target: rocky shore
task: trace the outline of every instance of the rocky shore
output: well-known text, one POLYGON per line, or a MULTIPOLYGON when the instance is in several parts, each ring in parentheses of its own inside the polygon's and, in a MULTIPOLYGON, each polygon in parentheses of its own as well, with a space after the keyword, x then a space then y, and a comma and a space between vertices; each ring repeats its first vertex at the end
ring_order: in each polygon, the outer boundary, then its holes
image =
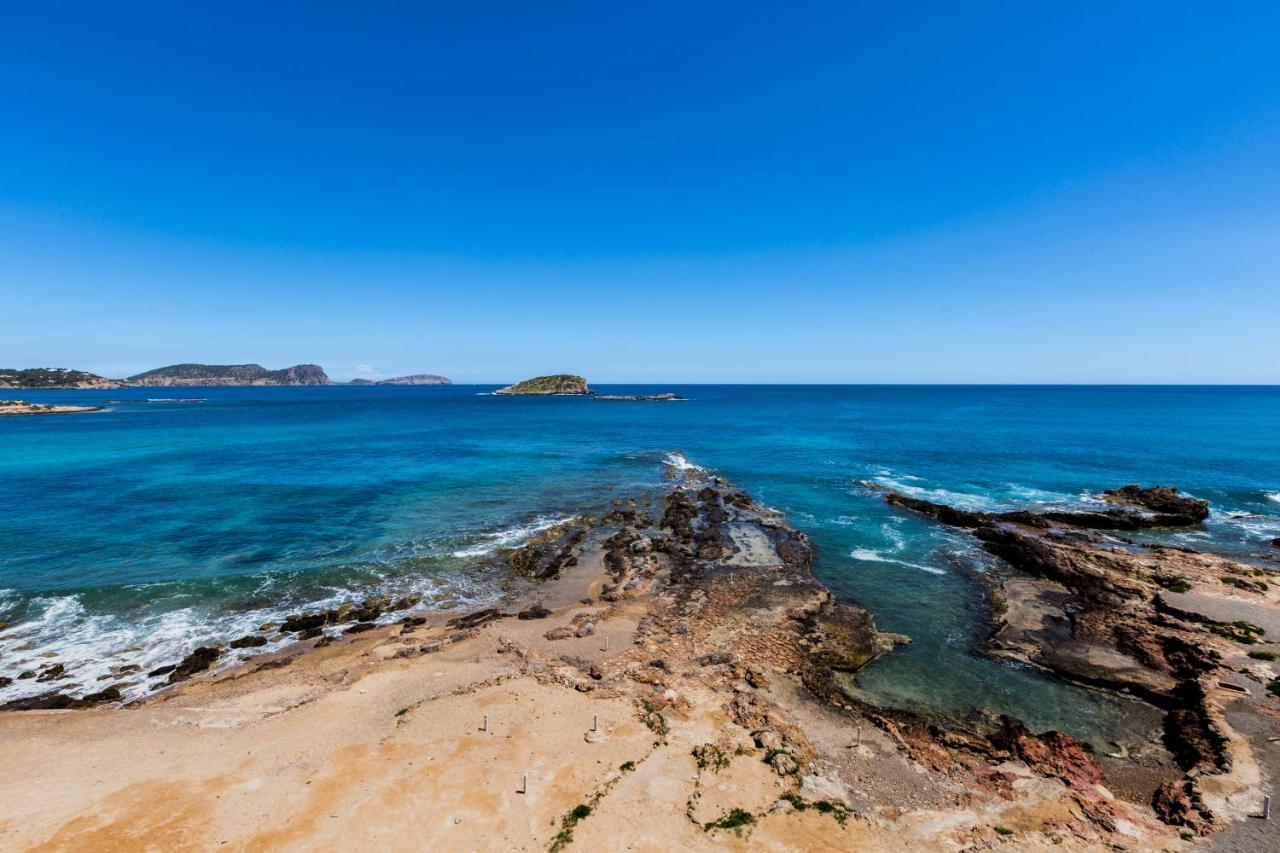
MULTIPOLYGON (((1259 797, 1260 777, 1245 738, 1235 732, 1221 681, 1261 672, 1263 660, 1234 654, 1246 641, 1186 616, 1205 605, 1162 596, 1207 594, 1231 561, 1179 551, 1174 576, 1162 550, 1104 539, 1094 526, 1027 513, 983 516, 887 493, 890 502, 970 531, 1011 564, 1007 582, 1057 584, 1022 595, 1039 620, 1006 614, 994 646, 1080 681, 1134 689, 1166 709, 1172 768, 1154 793, 1126 783, 1124 760, 1102 760, 1065 734, 1028 732, 1016 719, 986 719, 964 726, 861 705, 840 689, 844 678, 909 639, 880 632, 866 609, 836 598, 812 576, 813 547, 784 518, 706 472, 685 468, 666 492, 616 500, 604 513, 572 519, 494 557, 494 569, 512 576, 511 593, 497 605, 465 614, 426 613, 412 600, 371 599, 342 609, 300 612, 222 647, 209 645, 146 675, 158 690, 123 710, 92 694, 56 700, 56 673, 42 709, 0 715, 9 761, 26 772, 0 777, 0 847, 19 849, 231 846, 249 850, 365 846, 450 849, 765 849, 778 850, 1181 849, 1198 834, 1225 827, 1259 797), (282 652, 254 653, 282 631, 297 640, 282 652), (1167 576, 1187 579, 1183 594, 1159 583, 1167 576)), ((1194 508, 1136 507, 1124 496, 1105 516, 1196 513, 1194 508)), ((1243 592, 1260 607, 1270 607, 1269 590, 1243 592)))
POLYGON ((103 407, 91 406, 71 406, 33 403, 21 400, 0 400, 0 416, 13 415, 40 415, 85 413, 106 411, 103 407))
POLYGON ((1037 512, 977 513, 882 490, 888 503, 968 531, 1012 570, 989 591, 996 624, 988 646, 992 653, 1030 662, 1073 681, 1137 695, 1165 712, 1165 744, 1182 774, 1159 785, 1152 793, 1151 807, 1162 820, 1197 834, 1208 834, 1258 812, 1263 773, 1253 753, 1267 745, 1247 739, 1232 727, 1227 712, 1274 722, 1280 718, 1271 695, 1280 694, 1280 682, 1273 661, 1280 657, 1280 575, 1273 569, 1241 563, 1220 556, 1121 537, 1117 533, 1196 525, 1209 516, 1208 504, 1166 487, 1129 486, 1102 494, 1118 507, 1098 512, 1037 512))

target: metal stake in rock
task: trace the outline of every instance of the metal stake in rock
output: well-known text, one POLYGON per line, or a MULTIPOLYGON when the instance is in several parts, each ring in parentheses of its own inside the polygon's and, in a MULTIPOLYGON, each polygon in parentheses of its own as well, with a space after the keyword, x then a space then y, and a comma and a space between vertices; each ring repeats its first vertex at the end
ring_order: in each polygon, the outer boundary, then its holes
POLYGON ((486 713, 483 717, 483 721, 481 729, 482 731, 486 732, 489 730, 488 721, 488 716, 486 713))
POLYGON ((1262 816, 1264 820, 1269 820, 1271 811, 1271 805, 1272 797, 1268 794, 1264 799, 1262 816))

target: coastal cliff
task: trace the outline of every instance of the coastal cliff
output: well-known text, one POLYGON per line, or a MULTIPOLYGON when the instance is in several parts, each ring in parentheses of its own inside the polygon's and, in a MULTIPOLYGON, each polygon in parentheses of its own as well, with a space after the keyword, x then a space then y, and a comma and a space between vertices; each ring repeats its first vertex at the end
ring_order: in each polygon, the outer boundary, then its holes
POLYGON ((225 365, 213 365, 188 363, 163 367, 129 377, 127 383, 136 386, 269 386, 330 385, 331 381, 322 368, 313 364, 302 364, 279 370, 269 370, 257 364, 225 365))

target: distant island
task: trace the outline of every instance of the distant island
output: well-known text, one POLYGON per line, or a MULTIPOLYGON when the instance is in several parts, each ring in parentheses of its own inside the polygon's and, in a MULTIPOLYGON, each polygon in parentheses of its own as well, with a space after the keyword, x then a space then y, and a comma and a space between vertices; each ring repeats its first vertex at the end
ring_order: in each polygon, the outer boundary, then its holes
POLYGON ((581 376, 566 374, 558 374, 538 377, 519 382, 493 392, 495 395, 556 396, 588 396, 600 401, 677 401, 686 399, 671 392, 653 395, 602 395, 590 389, 586 380, 581 376))
POLYGON ((537 396, 558 395, 589 396, 593 394, 584 378, 576 375, 558 374, 537 377, 519 382, 493 392, 498 395, 533 395, 537 396))
POLYGON ((347 384, 354 386, 414 385, 452 385, 451 379, 443 376, 432 374, 415 374, 382 380, 372 380, 360 378, 350 380, 347 384))
POLYGON ((0 368, 0 388, 49 389, 65 388, 106 389, 121 387, 123 383, 87 372, 65 368, 46 368, 8 369, 0 368))
POLYGON ((257 364, 225 365, 211 365, 188 363, 159 368, 129 377, 127 381, 129 385, 142 386, 221 386, 330 385, 331 381, 323 369, 315 364, 301 364, 279 370, 269 370, 257 364))

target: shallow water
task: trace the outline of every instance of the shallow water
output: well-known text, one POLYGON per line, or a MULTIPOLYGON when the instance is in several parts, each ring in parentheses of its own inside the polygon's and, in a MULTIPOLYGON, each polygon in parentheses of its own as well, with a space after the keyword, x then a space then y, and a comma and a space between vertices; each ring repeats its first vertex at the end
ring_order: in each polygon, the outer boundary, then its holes
MULTIPOLYGON (((480 394, 488 387, 440 387, 167 389, 25 393, 37 402, 132 400, 103 414, 0 418, 0 620, 12 623, 0 637, 0 674, 12 676, 60 656, 84 688, 121 663, 157 666, 207 640, 235 636, 302 604, 366 596, 370 587, 423 591, 435 607, 462 607, 494 596, 500 577, 474 568, 478 556, 585 508, 662 482, 664 458, 674 452, 722 473, 812 535, 820 553, 816 571, 832 588, 873 608, 883 629, 909 634, 914 642, 859 674, 857 688, 878 701, 960 712, 976 707, 1016 714, 1035 728, 1056 727, 1100 741, 1133 728, 1131 703, 1054 682, 1030 670, 974 654, 986 634, 980 588, 971 575, 990 566, 968 537, 891 509, 859 483, 869 479, 939 501, 980 508, 1088 504, 1097 490, 1130 482, 1174 484, 1213 503, 1214 514, 1204 528, 1172 535, 1173 542, 1245 555, 1264 553, 1280 526, 1280 388, 1231 388, 776 386, 601 386, 616 394, 676 390, 692 399, 681 403, 600 403, 578 398, 501 398, 480 394), (206 396, 199 404, 145 402, 163 396, 206 396)), ((0 701, 46 687, 23 680, 0 690, 0 701)))

